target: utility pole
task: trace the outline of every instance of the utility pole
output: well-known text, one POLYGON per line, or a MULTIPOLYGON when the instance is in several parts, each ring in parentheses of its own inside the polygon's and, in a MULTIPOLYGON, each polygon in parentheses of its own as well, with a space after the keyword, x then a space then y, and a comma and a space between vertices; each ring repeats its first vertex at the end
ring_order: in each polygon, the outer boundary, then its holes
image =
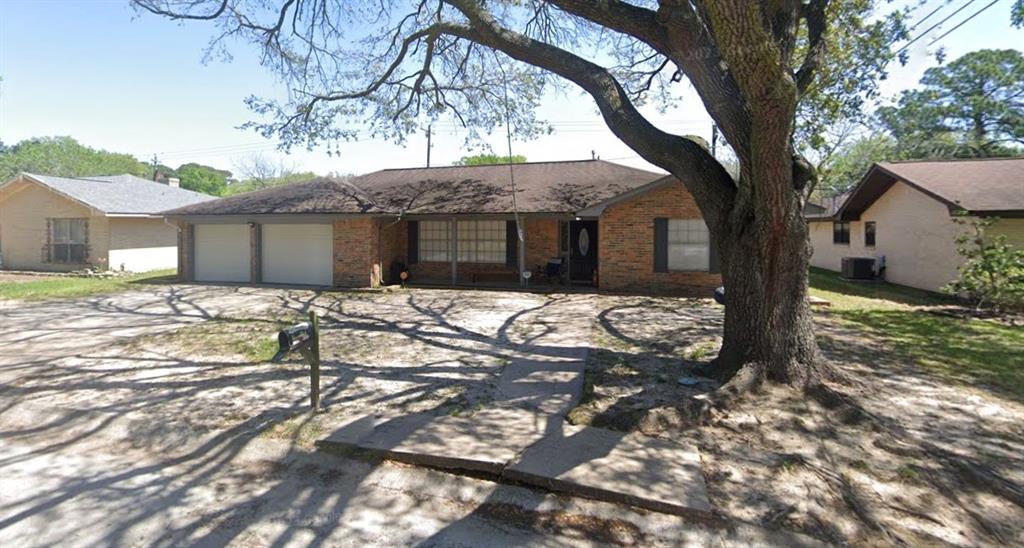
POLYGON ((157 167, 159 164, 158 154, 154 153, 151 161, 153 170, 153 174, 152 176, 154 181, 158 180, 157 179, 157 167))
POLYGON ((432 125, 428 125, 426 132, 427 142, 426 167, 430 168, 431 164, 431 150, 432 146, 431 142, 432 132, 432 125))
POLYGON ((717 125, 713 123, 712 126, 711 152, 713 157, 717 157, 716 155, 718 134, 718 130, 717 125))

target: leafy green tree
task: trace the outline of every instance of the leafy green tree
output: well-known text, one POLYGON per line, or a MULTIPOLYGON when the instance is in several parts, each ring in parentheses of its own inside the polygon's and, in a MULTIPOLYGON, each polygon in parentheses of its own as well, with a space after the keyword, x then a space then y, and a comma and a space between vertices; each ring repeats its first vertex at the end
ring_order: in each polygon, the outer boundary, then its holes
MULTIPOLYGON (((879 82, 887 77, 887 67, 896 57, 889 45, 908 36, 905 22, 906 12, 900 11, 878 14, 874 0, 848 0, 843 2, 832 2, 827 9, 832 24, 826 37, 826 47, 829 53, 818 69, 814 84, 809 87, 798 107, 795 137, 800 148, 812 156, 826 157, 845 143, 845 129, 867 122, 869 114, 864 105, 879 95, 879 82)), ((799 47, 805 48, 809 41, 802 35, 799 47)))
POLYGON ((230 196, 267 188, 285 185, 308 182, 321 176, 312 172, 299 172, 297 173, 287 173, 283 175, 261 179, 246 179, 228 184, 223 196, 230 196))
POLYGON ((955 220, 967 229, 956 238, 958 252, 965 260, 958 270, 958 278, 946 286, 947 292, 968 298, 977 308, 991 307, 997 311, 1012 309, 1024 311, 1024 250, 1016 249, 1008 243, 1005 233, 992 236, 985 233, 999 219, 959 217, 955 220))
MULTIPOLYGON (((816 386, 833 372, 818 350, 808 296, 807 224, 802 217, 803 202, 816 173, 797 143, 797 110, 812 97, 817 76, 837 54, 829 41, 856 8, 854 1, 808 0, 804 1, 698 0, 647 2, 575 0, 516 1, 440 0, 380 2, 369 0, 325 0, 319 3, 277 0, 133 0, 140 9, 177 20, 206 20, 218 26, 213 47, 244 40, 260 50, 264 64, 301 91, 282 100, 250 98, 247 105, 261 118, 248 126, 289 146, 306 146, 369 135, 401 141, 444 116, 459 121, 472 137, 507 125, 520 138, 531 138, 548 127, 536 114, 547 89, 573 84, 590 96, 611 131, 642 158, 676 176, 694 197, 718 250, 729 303, 725 308, 723 344, 712 373, 726 384, 696 407, 701 409, 730 400, 767 379, 800 387, 816 386), (678 106, 682 80, 697 93, 739 163, 739 178, 734 178, 701 141, 657 128, 637 107, 653 100, 663 109, 678 106)), ((836 84, 837 93, 852 95, 864 90, 846 85, 836 84)), ((888 41, 875 41, 875 48, 888 48, 888 41)), ((842 60, 836 69, 855 70, 842 60)))
POLYGON ((24 140, 0 152, 0 180, 5 181, 15 176, 20 172, 31 172, 56 176, 73 177, 119 174, 126 173, 144 177, 148 170, 148 166, 130 155, 95 149, 81 144, 71 137, 41 137, 24 140))
POLYGON ((819 196, 831 197, 848 191, 858 184, 873 163, 901 159, 898 153, 896 140, 883 132, 863 137, 842 146, 830 156, 829 160, 819 167, 819 182, 816 190, 819 196))
POLYGON ((903 91, 896 105, 878 109, 879 122, 897 139, 899 150, 912 158, 946 157, 987 157, 1019 155, 1024 152, 1021 147, 1024 142, 1024 57, 1019 50, 980 50, 966 54, 948 65, 928 69, 920 81, 921 89, 903 91))
POLYGON ((208 166, 192 163, 182 165, 176 170, 179 178, 181 187, 198 192, 218 196, 225 194, 228 184, 228 180, 232 175, 230 171, 221 170, 208 166))
POLYGON ((452 164, 458 166, 476 166, 483 165, 506 164, 511 163, 516 164, 528 162, 526 156, 520 155, 507 156, 492 154, 480 154, 471 156, 465 156, 452 164))

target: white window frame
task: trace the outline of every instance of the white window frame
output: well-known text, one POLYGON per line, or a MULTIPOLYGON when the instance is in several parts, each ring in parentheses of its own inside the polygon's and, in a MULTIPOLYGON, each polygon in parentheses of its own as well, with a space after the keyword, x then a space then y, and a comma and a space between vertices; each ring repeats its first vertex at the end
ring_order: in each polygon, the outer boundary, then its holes
POLYGON ((462 263, 472 263, 505 264, 507 259, 506 251, 507 241, 507 222, 503 220, 458 220, 457 225, 457 247, 458 261, 462 263))
POLYGON ((418 258, 420 262, 450 262, 451 238, 450 221, 440 220, 425 220, 419 221, 418 232, 418 258))
POLYGON ((698 271, 705 272, 710 271, 710 235, 706 224, 703 219, 668 219, 667 255, 668 271, 698 271))

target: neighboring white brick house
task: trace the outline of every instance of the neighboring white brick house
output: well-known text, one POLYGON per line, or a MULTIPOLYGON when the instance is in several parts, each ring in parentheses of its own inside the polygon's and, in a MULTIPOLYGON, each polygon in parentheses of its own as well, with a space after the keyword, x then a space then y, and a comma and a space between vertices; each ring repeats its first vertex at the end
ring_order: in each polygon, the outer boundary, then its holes
POLYGON ((977 216, 1000 217, 990 232, 1005 234, 1016 247, 1024 248, 1024 159, 988 159, 984 160, 927 161, 883 163, 872 166, 862 181, 832 215, 808 216, 813 266, 839 272, 843 257, 885 257, 885 279, 893 283, 937 292, 956 276, 962 258, 956 252, 955 238, 964 229, 953 221, 953 214, 961 210, 977 216), (875 243, 867 242, 870 223, 875 243))
POLYGON ((139 272, 177 267, 177 228, 165 222, 160 211, 209 200, 213 197, 178 188, 172 184, 162 184, 128 175, 81 178, 65 178, 24 173, 0 186, 0 268, 11 270, 63 271, 105 265, 112 269, 139 272))

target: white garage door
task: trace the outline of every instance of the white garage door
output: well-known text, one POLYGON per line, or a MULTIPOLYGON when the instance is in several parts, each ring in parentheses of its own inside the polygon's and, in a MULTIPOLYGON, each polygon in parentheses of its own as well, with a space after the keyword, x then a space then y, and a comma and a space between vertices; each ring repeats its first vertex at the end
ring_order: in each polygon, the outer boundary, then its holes
POLYGON ((250 282, 250 228, 244 224, 200 224, 195 226, 194 236, 195 266, 195 279, 199 281, 222 282, 250 282))
POLYGON ((333 248, 332 241, 333 233, 331 224, 264 224, 262 228, 262 278, 265 283, 275 283, 326 286, 332 285, 333 275, 333 248))

